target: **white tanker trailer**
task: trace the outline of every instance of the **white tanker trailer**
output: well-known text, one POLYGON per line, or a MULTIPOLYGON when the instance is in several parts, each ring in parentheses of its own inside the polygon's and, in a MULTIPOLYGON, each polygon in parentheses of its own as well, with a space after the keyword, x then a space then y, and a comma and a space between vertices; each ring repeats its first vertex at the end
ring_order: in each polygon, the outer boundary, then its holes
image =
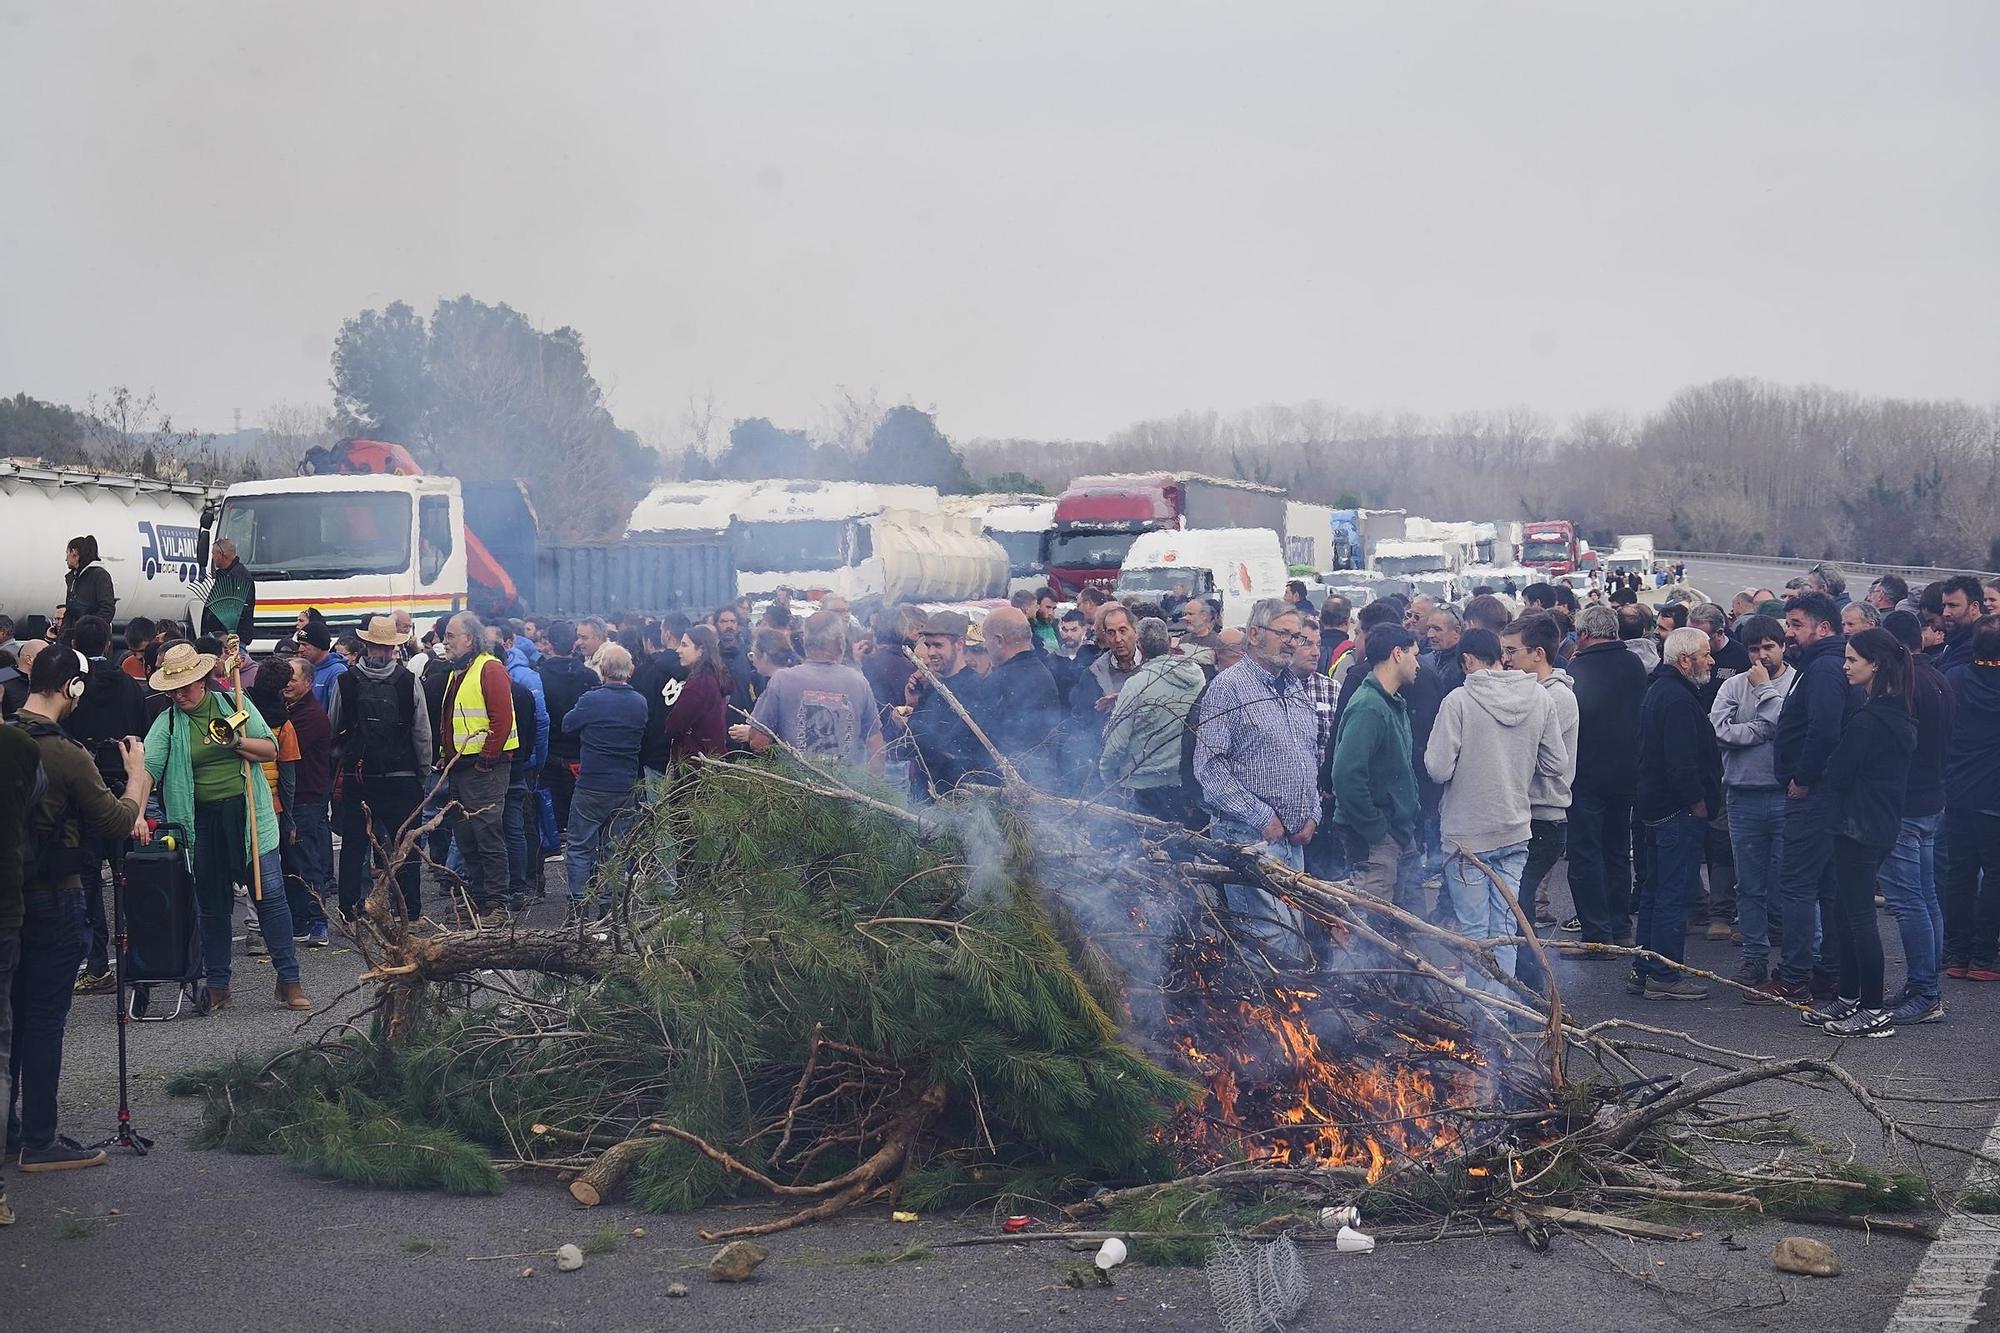
POLYGON ((223 494, 223 487, 192 483, 177 483, 121 474, 0 462, 0 528, 9 554, 0 563, 0 611, 18 620, 29 613, 53 616, 65 599, 65 548, 74 537, 95 536, 101 561, 112 577, 119 626, 133 617, 186 621, 197 583, 206 575, 197 552, 204 506, 223 494))

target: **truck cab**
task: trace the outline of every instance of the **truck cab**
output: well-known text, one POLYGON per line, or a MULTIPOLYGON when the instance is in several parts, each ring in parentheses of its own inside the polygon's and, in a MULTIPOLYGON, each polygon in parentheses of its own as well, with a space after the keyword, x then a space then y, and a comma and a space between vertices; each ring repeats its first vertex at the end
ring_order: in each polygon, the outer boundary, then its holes
POLYGON ((258 584, 252 651, 267 651, 294 632, 298 611, 314 607, 335 631, 359 627, 370 616, 406 609, 420 622, 467 607, 468 583, 463 496, 456 478, 400 475, 340 475, 299 477, 243 483, 229 487, 209 530, 210 541, 229 538, 258 584))
POLYGON ((1222 608, 1221 624, 1226 627, 1244 626, 1256 601, 1282 596, 1289 576, 1278 534, 1272 529, 1202 529, 1185 531, 1156 531, 1140 535, 1130 546, 1116 582, 1116 594, 1158 598, 1163 596, 1220 598, 1222 608))

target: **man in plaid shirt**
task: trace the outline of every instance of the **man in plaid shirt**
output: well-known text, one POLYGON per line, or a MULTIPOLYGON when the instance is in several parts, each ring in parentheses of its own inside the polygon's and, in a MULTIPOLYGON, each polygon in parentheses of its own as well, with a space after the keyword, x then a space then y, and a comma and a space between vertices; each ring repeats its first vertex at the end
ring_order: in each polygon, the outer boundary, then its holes
POLYGON ((1337 688, 1331 679, 1319 671, 1320 627, 1315 620, 1307 619, 1301 624, 1300 639, 1293 652, 1290 665, 1315 713, 1317 724, 1316 749, 1316 770, 1324 776, 1334 731, 1337 696, 1337 688))

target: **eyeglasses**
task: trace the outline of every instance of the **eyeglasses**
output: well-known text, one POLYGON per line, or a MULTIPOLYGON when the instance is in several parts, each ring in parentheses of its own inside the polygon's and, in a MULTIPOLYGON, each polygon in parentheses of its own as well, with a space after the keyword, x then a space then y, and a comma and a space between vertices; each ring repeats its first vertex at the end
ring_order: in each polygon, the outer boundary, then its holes
POLYGON ((1307 641, 1307 635, 1301 632, 1291 632, 1278 630, 1269 626, 1257 626, 1256 628, 1263 632, 1277 636, 1284 642, 1295 647, 1307 641))

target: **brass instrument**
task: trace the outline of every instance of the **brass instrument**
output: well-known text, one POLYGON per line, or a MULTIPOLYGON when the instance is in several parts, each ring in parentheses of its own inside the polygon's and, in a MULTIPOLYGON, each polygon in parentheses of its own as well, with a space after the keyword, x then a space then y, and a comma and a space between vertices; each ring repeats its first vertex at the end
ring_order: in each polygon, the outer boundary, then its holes
POLYGON ((226 718, 218 717, 211 720, 207 729, 207 740, 209 744, 226 747, 232 744, 241 733, 248 720, 248 711, 240 708, 226 718))

